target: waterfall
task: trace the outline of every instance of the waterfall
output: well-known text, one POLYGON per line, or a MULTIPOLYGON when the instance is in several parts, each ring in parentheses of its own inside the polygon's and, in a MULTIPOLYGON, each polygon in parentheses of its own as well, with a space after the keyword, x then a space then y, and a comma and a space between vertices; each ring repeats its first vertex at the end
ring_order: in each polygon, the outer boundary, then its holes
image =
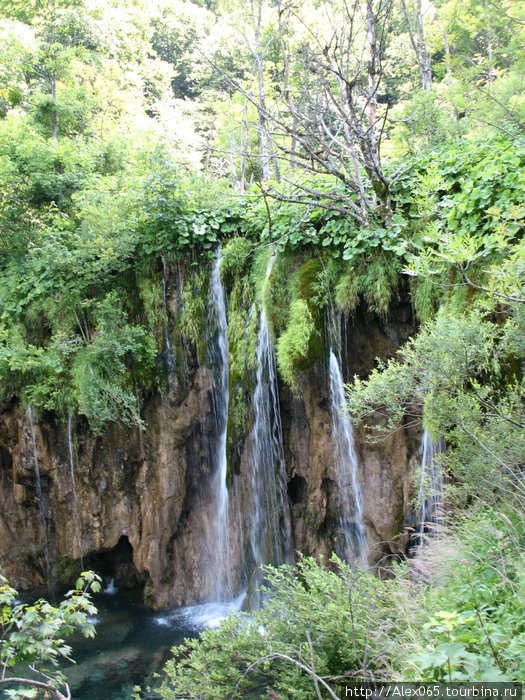
POLYGON ((135 396, 137 405, 137 414, 139 419, 138 426, 139 444, 141 456, 143 463, 145 460, 145 456, 143 438, 143 430, 142 425, 140 421, 141 415, 141 408, 139 395, 137 386, 135 382, 134 383, 135 396))
POLYGON ((169 335, 168 326, 167 303, 166 278, 166 272, 164 267, 162 283, 163 309, 163 321, 166 352, 166 366, 168 371, 171 371, 174 367, 174 360, 173 351, 169 335))
POLYGON ((431 438, 429 433, 425 428, 420 449, 421 455, 421 472, 418 496, 419 514, 420 512, 418 532, 421 546, 423 544, 425 532, 429 524, 438 525, 444 524, 442 507, 443 501, 443 473, 441 455, 444 451, 444 444, 442 438, 435 443, 431 438))
POLYGON ((84 569, 84 565, 83 561, 80 523, 78 507, 74 466, 74 462, 72 440, 72 423, 71 412, 68 413, 67 430, 68 448, 70 472, 72 488, 73 500, 74 517, 78 549, 82 570, 84 569))
POLYGON ((336 473, 339 509, 338 526, 338 535, 336 549, 338 555, 347 562, 360 561, 365 567, 367 564, 367 538, 363 523, 363 514, 362 495, 358 480, 358 460, 355 446, 353 426, 348 416, 344 413, 345 391, 340 359, 342 343, 340 330, 341 318, 334 313, 334 305, 329 303, 328 332, 330 345, 329 368, 330 394, 330 411, 332 422, 334 445, 334 466, 336 473))
POLYGON ((52 590, 51 569, 51 565, 45 511, 39 466, 32 407, 29 404, 27 411, 27 417, 32 439, 33 460, 36 483, 39 515, 41 522, 44 539, 44 551, 48 584, 52 590))
MULTIPOLYGON (((256 355, 257 366, 254 399, 254 422, 252 434, 253 446, 253 455, 251 475, 251 496, 252 500, 248 515, 249 540, 251 548, 253 566, 257 568, 266 563, 277 565, 293 560, 293 553, 289 507, 286 486, 286 477, 275 356, 269 329, 266 309, 263 302, 260 315, 256 355)), ((266 272, 266 281, 269 277, 275 260, 275 252, 269 259, 266 272)), ((262 578, 260 573, 255 573, 255 585, 260 584, 262 578)))
POLYGON ((331 401, 329 406, 332 419, 334 443, 334 464, 337 476, 337 482, 340 510, 338 522, 338 538, 337 553, 348 562, 359 560, 366 566, 367 539, 363 524, 363 515, 362 498, 357 476, 358 470, 358 461, 354 441, 354 431, 349 417, 344 414, 342 408, 345 398, 344 384, 339 362, 332 348, 330 354, 329 368, 331 401))
POLYGON ((233 595, 232 585, 229 528, 229 510, 227 480, 227 452, 226 447, 229 400, 229 352, 227 332, 227 318, 224 292, 220 277, 221 252, 220 247, 211 271, 208 303, 209 307, 208 330, 210 343, 214 341, 214 350, 213 365, 218 368, 212 392, 212 397, 215 439, 210 457, 213 464, 212 498, 213 504, 210 545, 212 560, 210 573, 213 577, 214 596, 216 600, 229 600, 233 595))

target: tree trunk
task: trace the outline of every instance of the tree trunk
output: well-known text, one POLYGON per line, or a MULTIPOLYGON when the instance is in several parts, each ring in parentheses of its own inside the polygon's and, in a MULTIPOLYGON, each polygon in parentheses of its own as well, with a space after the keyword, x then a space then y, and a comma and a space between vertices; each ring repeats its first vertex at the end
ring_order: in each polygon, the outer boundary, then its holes
POLYGON ((52 138, 57 139, 58 128, 57 113, 57 88, 56 73, 53 73, 52 78, 52 99, 53 103, 52 110, 53 108, 52 117, 52 138))
POLYGON ((232 178, 232 183, 235 189, 239 189, 239 179, 237 175, 236 167, 235 162, 235 155, 237 151, 236 141, 233 117, 232 111, 231 96, 230 94, 229 99, 229 105, 230 127, 230 149, 229 154, 230 166, 232 178))
POLYGON ((375 127, 377 103, 376 88, 376 60, 377 38, 377 18, 373 6, 373 0, 367 0, 367 28, 369 55, 368 64, 368 90, 369 112, 369 126, 372 140, 375 141, 375 127))
POLYGON ((261 47, 262 2, 262 0, 258 0, 257 15, 255 30, 255 44, 253 54, 256 69, 258 84, 258 101, 259 105, 258 109, 259 117, 261 159, 262 177, 263 182, 269 181, 270 177, 270 136, 268 128, 264 79, 264 68, 263 53, 261 47))
POLYGON ((244 194, 246 187, 246 169, 247 151, 248 137, 247 114, 247 102, 245 98, 243 109, 243 115, 241 127, 240 148, 240 191, 244 194))
POLYGON ((420 70, 422 82, 422 86, 424 90, 430 90, 432 85, 431 56, 427 48, 424 32, 422 7, 421 0, 416 0, 415 17, 415 27, 414 27, 406 4, 407 0, 401 0, 401 3, 410 39, 420 70))
POLYGON ((421 4, 421 0, 417 0, 417 7, 416 14, 418 39, 422 81, 423 90, 430 90, 432 83, 431 56, 428 51, 425 39, 423 23, 423 18, 421 4))

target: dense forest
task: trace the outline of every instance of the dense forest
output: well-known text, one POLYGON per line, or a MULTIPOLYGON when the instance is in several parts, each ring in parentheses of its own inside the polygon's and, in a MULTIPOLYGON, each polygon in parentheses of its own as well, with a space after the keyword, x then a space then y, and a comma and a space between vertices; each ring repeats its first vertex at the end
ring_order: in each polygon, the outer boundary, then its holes
MULTIPOLYGON (((229 407, 225 420, 227 460, 224 477, 230 484, 251 422, 262 308, 275 352, 278 386, 292 396, 304 390, 308 369, 330 361, 335 318, 354 319, 359 312, 391 325, 401 302, 409 306, 415 330, 394 355, 377 360, 371 372, 350 378, 342 411, 371 443, 381 443, 401 429, 419 431, 440 447, 444 486, 435 523, 399 555, 367 566, 336 551, 325 559, 306 549, 293 561, 264 559, 268 596, 258 609, 235 615, 174 650, 156 690, 134 690, 138 698, 339 698, 343 681, 525 681, 525 249, 523 241, 525 218, 525 3, 521 0, 154 0, 0 0, 0 413, 19 405, 29 415, 65 422, 74 417, 99 437, 117 423, 148 437, 145 407, 153 396, 167 394, 172 374, 183 381, 185 351, 206 363, 211 347, 206 302, 213 284, 211 267, 220 249, 220 282, 226 293, 229 407), (167 270, 181 269, 178 312, 166 306, 167 270)), ((1 682, 11 697, 37 697, 37 686, 9 681, 23 661, 41 669, 40 687, 57 698, 68 697, 54 662, 72 651, 61 639, 78 625, 91 635, 89 589, 99 583, 87 573, 68 602, 31 608, 14 604, 15 593, 2 578, 1 682)), ((411 474, 413 500, 427 474, 411 474)))

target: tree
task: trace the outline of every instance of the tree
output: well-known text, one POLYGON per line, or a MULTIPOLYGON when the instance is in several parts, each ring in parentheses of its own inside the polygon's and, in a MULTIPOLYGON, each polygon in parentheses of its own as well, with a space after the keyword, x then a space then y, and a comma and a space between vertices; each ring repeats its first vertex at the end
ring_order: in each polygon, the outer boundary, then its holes
POLYGON ((67 593, 64 599, 57 607, 42 599, 30 605, 16 603, 17 593, 0 575, 0 686, 10 698, 22 698, 37 697, 37 690, 45 690, 45 697, 53 697, 57 700, 71 700, 71 694, 64 675, 58 667, 59 662, 63 660, 72 661, 72 648, 63 640, 78 628, 85 637, 93 637, 95 633, 94 625, 89 622, 88 617, 96 614, 97 610, 91 601, 90 592, 100 591, 100 578, 91 571, 82 573, 76 584, 75 589, 67 593))
POLYGON ((423 18, 423 13, 421 0, 415 0, 415 7, 409 8, 408 0, 401 0, 402 9, 410 39, 420 70, 423 90, 430 90, 432 81, 431 55, 428 49, 424 31, 423 18), (408 11, 412 9, 412 12, 408 11))
MULTIPOLYGON (((252 91, 250 79, 224 71, 223 75, 234 90, 239 92, 256 111, 260 144, 261 182, 263 192, 278 199, 318 205, 344 213, 366 228, 370 227, 372 218, 384 218, 389 223, 392 213, 390 186, 381 163, 380 148, 386 114, 379 98, 379 89, 382 82, 388 23, 392 0, 372 0, 334 3, 326 1, 298 8, 292 3, 281 3, 266 9, 262 0, 257 0, 246 11, 248 29, 242 33, 253 61, 257 87, 252 91), (312 186, 312 175, 333 176, 340 185, 329 192, 322 186, 322 177, 312 186), (277 181, 281 175, 286 187, 275 187, 271 181, 271 164, 277 181)), ((215 58, 208 58, 214 67, 221 70, 215 58)))
POLYGON ((86 60, 96 47, 96 41, 82 0, 59 0, 36 6, 31 21, 35 37, 34 49, 26 52, 21 59, 27 79, 27 87, 24 104, 32 114, 35 121, 43 131, 44 135, 56 139, 60 129, 63 134, 81 133, 85 128, 89 119, 89 101, 85 92, 79 86, 75 86, 76 90, 71 90, 71 73, 72 65, 75 60, 86 60), (68 82, 70 89, 65 89, 68 82))
POLYGON ((280 111, 269 115, 282 137, 278 144, 282 151, 293 154, 293 158, 309 173, 333 176, 343 187, 328 194, 312 187, 306 179, 284 177, 292 187, 291 199, 313 202, 343 212, 365 228, 371 227, 371 217, 377 215, 389 222, 392 214, 390 186, 381 163, 380 148, 385 112, 378 109, 378 94, 383 75, 386 33, 391 5, 390 0, 366 0, 366 4, 356 1, 352 3, 321 3, 318 24, 306 21, 292 5, 279 6, 280 34, 284 65, 284 80, 280 111), (287 38, 291 22, 301 22, 304 28, 304 39, 294 46, 287 38))
POLYGON ((459 3, 455 0, 449 0, 438 7, 438 22, 441 29, 443 45, 436 44, 437 52, 444 52, 446 60, 447 80, 450 84, 450 98, 455 105, 458 117, 467 119, 471 131, 478 129, 485 133, 506 133, 513 136, 523 133, 525 118, 522 77, 525 58, 524 49, 525 6, 522 0, 505 0, 501 2, 470 0, 459 3))

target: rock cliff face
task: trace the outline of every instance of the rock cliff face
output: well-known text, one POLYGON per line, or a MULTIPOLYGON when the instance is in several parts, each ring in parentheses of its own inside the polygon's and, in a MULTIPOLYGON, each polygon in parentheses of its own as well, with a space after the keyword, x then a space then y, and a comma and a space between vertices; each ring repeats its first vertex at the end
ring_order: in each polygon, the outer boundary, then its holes
MULTIPOLYGON (((97 568, 121 585, 145 585, 148 598, 154 605, 183 604, 207 598, 213 591, 212 553, 213 509, 212 489, 213 377, 210 369, 199 365, 194 354, 171 337, 178 363, 183 358, 184 369, 177 368, 169 374, 167 392, 150 396, 142 411, 147 427, 145 431, 112 424, 102 436, 93 435, 84 419, 72 420, 70 444, 66 425, 50 414, 35 417, 33 430, 27 415, 16 404, 0 418, 0 565, 14 586, 28 588, 43 582, 47 575, 46 552, 54 575, 67 559, 83 560, 84 565, 97 568), (39 491, 35 455, 38 463, 39 491)), ((294 548, 310 554, 330 554, 337 538, 336 479, 333 467, 333 439, 329 405, 329 384, 325 363, 319 362, 300 377, 300 390, 294 393, 280 386, 280 403, 294 548)), ((361 434, 356 436, 364 511, 364 525, 370 546, 370 564, 403 550, 407 541, 402 529, 410 519, 410 474, 417 444, 401 430, 379 445, 366 445, 361 434)), ((374 358, 391 356, 413 330, 409 306, 394 307, 388 324, 360 312, 346 324, 343 336, 344 375, 366 375, 374 365, 374 358)), ((236 497, 230 501, 230 520, 242 525, 249 504, 247 479, 251 465, 251 448, 248 440, 237 448, 236 497)), ((240 581, 245 543, 241 536, 231 553, 233 586, 240 581)), ((178 306, 174 293, 169 301, 173 314, 178 306)))

